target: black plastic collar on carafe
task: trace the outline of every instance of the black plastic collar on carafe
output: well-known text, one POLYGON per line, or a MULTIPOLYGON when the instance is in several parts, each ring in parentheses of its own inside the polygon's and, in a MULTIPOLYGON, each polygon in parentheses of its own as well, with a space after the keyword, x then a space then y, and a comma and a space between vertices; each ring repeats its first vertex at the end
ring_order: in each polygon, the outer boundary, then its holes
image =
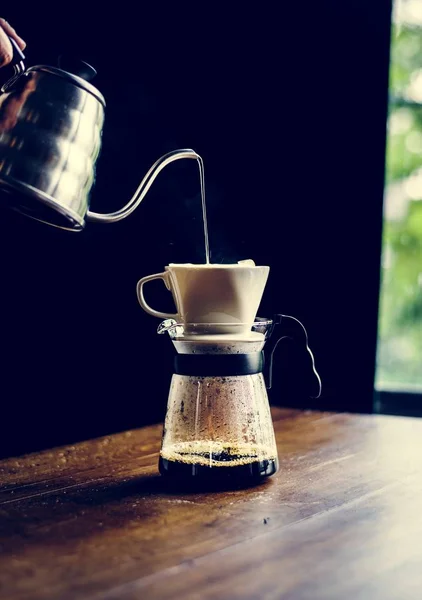
POLYGON ((175 355, 174 368, 175 374, 188 376, 221 377, 247 375, 257 374, 262 372, 264 367, 264 356, 263 352, 256 352, 248 354, 203 355, 181 354, 175 355))
POLYGON ((294 317, 287 315, 277 314, 273 316, 273 324, 268 333, 266 346, 267 360, 265 361, 264 351, 247 354, 201 355, 188 355, 178 354, 175 358, 175 374, 191 376, 207 376, 222 377, 263 373, 267 388, 271 390, 273 370, 274 353, 279 343, 285 339, 289 339, 300 347, 306 360, 308 369, 300 376, 306 380, 306 385, 309 389, 310 398, 318 398, 321 394, 321 379, 316 369, 313 354, 309 347, 306 329, 300 321, 294 317), (277 328, 278 333, 274 334, 277 328))

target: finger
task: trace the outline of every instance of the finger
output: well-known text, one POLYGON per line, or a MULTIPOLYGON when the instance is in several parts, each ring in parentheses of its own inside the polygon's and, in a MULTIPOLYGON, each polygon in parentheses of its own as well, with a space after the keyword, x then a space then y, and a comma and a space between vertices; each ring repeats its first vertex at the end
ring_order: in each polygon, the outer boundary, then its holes
POLYGON ((25 41, 17 34, 15 30, 4 18, 0 18, 0 25, 6 33, 8 35, 14 39, 17 43, 20 49, 23 50, 25 49, 26 45, 25 41))
POLYGON ((12 45, 7 35, 4 30, 0 26, 0 66, 4 66, 10 63, 13 57, 13 50, 12 45))

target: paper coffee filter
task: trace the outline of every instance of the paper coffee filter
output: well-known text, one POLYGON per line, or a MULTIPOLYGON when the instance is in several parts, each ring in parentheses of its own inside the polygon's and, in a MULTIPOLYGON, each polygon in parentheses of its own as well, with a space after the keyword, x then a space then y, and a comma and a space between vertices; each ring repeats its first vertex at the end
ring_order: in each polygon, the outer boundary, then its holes
POLYGON ((202 264, 186 263, 169 263, 169 266, 176 267, 181 267, 204 268, 209 267, 214 268, 218 267, 223 268, 233 267, 235 268, 239 266, 242 267, 249 266, 247 267, 252 267, 256 266, 255 262, 251 259, 245 259, 232 264, 210 263, 206 264, 206 263, 202 264))

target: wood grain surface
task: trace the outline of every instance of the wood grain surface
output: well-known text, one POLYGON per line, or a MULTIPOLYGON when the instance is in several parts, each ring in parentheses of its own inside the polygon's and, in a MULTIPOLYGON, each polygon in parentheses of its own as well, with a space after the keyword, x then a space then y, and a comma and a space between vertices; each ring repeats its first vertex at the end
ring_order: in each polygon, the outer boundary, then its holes
POLYGON ((0 598, 6 600, 93 599, 229 599, 233 598, 304 599, 404 600, 422 598, 422 420, 370 415, 365 416, 272 409, 280 460, 280 472, 257 487, 214 492, 173 491, 165 487, 157 469, 162 427, 158 425, 0 462, 0 598))

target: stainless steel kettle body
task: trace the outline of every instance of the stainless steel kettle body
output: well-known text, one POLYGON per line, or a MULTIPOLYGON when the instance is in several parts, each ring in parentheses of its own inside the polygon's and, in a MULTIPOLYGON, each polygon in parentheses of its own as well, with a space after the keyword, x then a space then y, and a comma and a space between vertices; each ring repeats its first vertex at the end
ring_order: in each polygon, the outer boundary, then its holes
MULTIPOLYGON (((100 92, 83 77, 57 68, 40 65, 16 74, 2 89, 0 100, 0 185, 2 200, 12 208, 38 220, 67 229, 78 230, 83 228, 85 216, 89 206, 89 194, 95 178, 95 163, 100 151, 105 102, 100 92)), ((90 71, 87 64, 81 63, 81 69, 87 78, 96 70, 90 71)))
POLYGON ((89 196, 95 177, 95 164, 100 151, 105 105, 104 96, 89 82, 96 73, 95 69, 82 61, 69 61, 59 68, 41 65, 25 69, 24 56, 13 39, 15 75, 2 87, 0 99, 0 205, 5 205, 32 218, 63 229, 78 231, 83 230, 86 219, 99 222, 113 222, 123 219, 136 209, 148 191, 159 172, 169 163, 182 158, 192 158, 198 161, 203 185, 203 166, 201 157, 191 149, 175 150, 159 158, 149 170, 127 204, 117 211, 107 214, 95 213, 89 210, 89 196))

